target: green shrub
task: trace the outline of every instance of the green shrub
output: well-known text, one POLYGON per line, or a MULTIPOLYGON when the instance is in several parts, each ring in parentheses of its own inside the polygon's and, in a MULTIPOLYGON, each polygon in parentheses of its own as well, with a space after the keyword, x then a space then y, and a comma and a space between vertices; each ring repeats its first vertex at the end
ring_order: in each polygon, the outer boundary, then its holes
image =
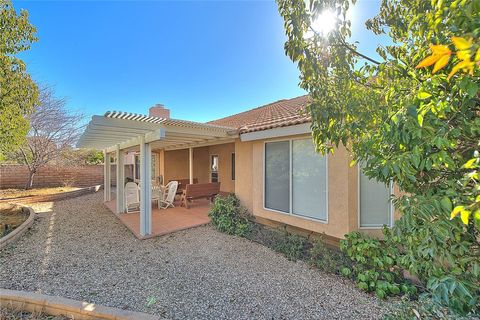
POLYGON ((370 238, 358 232, 353 232, 346 235, 345 239, 341 241, 341 250, 346 253, 352 262, 351 268, 346 269, 342 269, 342 274, 352 278, 356 281, 358 287, 368 292, 374 292, 378 297, 383 298, 389 295, 408 294, 412 295, 416 293, 416 287, 410 284, 401 274, 401 270, 397 265, 398 249, 394 246, 389 246, 379 240, 370 238))
POLYGON ((326 246, 322 239, 319 239, 314 242, 312 247, 309 251, 309 257, 310 263, 319 269, 326 272, 346 275, 346 276, 350 274, 351 262, 346 255, 342 252, 332 248, 326 246))
POLYGON ((281 232, 280 230, 265 226, 257 223, 253 223, 252 231, 247 236, 248 239, 261 244, 269 248, 274 249, 277 243, 285 236, 285 232, 281 232))
POLYGON ((233 193, 225 197, 216 197, 214 204, 209 213, 209 216, 213 224, 219 231, 234 235, 245 237, 252 231, 252 224, 248 218, 248 211, 240 205, 240 201, 233 193))
POLYGON ((411 301, 408 299, 403 299, 401 303, 397 305, 394 309, 383 317, 383 320, 410 320, 427 319, 450 320, 459 320, 476 319, 472 316, 464 316, 457 313, 453 310, 435 302, 427 295, 422 295, 418 301, 411 301))
POLYGON ((453 275, 448 275, 440 278, 432 277, 428 280, 427 287, 434 303, 447 306, 453 310, 459 311, 465 314, 472 310, 479 315, 480 313, 480 308, 478 295, 479 288, 473 287, 474 283, 460 278, 453 275))
MULTIPOLYGON (((395 227, 386 236, 387 242, 392 246, 397 246, 400 250, 398 264, 403 268, 416 275, 431 294, 434 301, 454 309, 460 313, 465 314, 472 310, 480 310, 480 232, 472 224, 465 226, 461 219, 450 220, 453 204, 445 197, 432 194, 426 196, 403 196, 396 201, 396 206, 402 213, 402 218, 395 222, 395 227)), ((445 190, 450 195, 455 195, 454 190, 445 190)))
POLYGON ((282 253, 286 256, 288 260, 295 261, 306 257, 308 252, 307 247, 309 244, 307 239, 298 235, 287 233, 285 233, 284 237, 281 237, 274 245, 273 249, 278 252, 282 253))

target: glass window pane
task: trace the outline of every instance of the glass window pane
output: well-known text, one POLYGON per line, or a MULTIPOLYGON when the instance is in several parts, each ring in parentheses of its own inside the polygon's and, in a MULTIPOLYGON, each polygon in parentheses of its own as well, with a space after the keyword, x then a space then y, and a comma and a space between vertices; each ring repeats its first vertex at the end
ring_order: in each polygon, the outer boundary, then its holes
POLYGON ((299 215, 321 220, 327 220, 327 181, 326 158, 316 152, 312 139, 304 139, 300 140, 293 140, 292 143, 293 152, 292 157, 292 191, 293 213, 299 215))
POLYGON ((289 177, 290 167, 290 145, 289 141, 282 141, 278 142, 265 143, 265 207, 267 208, 289 213, 290 210, 289 195, 289 189, 290 181, 289 177))
POLYGON ((375 180, 369 178, 361 172, 360 175, 360 227, 379 227, 385 225, 389 226, 391 222, 390 205, 390 187, 375 180))

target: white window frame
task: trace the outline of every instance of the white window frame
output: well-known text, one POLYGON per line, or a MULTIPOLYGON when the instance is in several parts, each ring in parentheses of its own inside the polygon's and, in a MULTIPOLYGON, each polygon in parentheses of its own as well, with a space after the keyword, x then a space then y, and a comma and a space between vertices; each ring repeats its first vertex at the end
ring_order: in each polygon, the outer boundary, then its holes
MULTIPOLYGON (((360 165, 357 165, 357 175, 358 179, 357 184, 357 194, 358 194, 357 198, 358 218, 358 228, 361 229, 383 229, 383 225, 372 225, 362 226, 361 223, 361 186, 360 188, 361 170, 360 165)), ((390 197, 389 204, 390 224, 386 227, 392 228, 394 225, 394 208, 393 201, 392 197, 390 197)), ((394 195, 394 187, 393 182, 394 181, 390 180, 389 187, 390 195, 394 195)))
POLYGON ((264 210, 304 219, 325 224, 328 224, 329 218, 329 181, 328 158, 329 158, 327 153, 324 157, 326 162, 325 164, 326 186, 326 216, 325 220, 317 219, 310 217, 293 213, 292 184, 292 164, 293 148, 292 148, 294 140, 305 140, 312 137, 299 137, 297 138, 281 138, 273 140, 263 141, 263 156, 262 154, 263 162, 263 183, 262 206, 264 210), (268 208, 265 205, 266 183, 265 184, 266 176, 266 144, 273 142, 284 142, 289 141, 289 172, 290 170, 289 179, 289 212, 286 212, 274 209, 268 208))

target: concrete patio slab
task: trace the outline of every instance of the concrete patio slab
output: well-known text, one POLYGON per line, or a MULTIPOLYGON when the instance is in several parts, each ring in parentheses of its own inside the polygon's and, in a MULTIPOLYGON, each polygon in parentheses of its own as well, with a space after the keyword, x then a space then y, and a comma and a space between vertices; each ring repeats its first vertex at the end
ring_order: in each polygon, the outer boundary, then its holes
POLYGON ((177 200, 175 204, 175 208, 162 209, 158 209, 156 203, 152 205, 152 234, 145 236, 140 236, 140 217, 139 212, 118 214, 116 213, 116 205, 115 200, 105 202, 105 204, 130 231, 139 239, 145 239, 160 236, 179 231, 207 224, 211 221, 208 215, 211 204, 209 200, 204 199, 194 200, 194 202, 190 209, 182 208, 177 200))

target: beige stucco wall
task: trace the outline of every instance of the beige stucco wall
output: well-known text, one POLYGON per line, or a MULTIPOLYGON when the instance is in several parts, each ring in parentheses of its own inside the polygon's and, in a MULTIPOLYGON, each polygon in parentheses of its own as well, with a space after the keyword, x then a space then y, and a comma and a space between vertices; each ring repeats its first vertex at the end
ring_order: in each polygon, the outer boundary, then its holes
MULTIPOLYGON (((181 150, 163 151, 163 158, 160 152, 160 162, 163 166, 164 180, 166 182, 177 179, 189 179, 189 149, 179 149, 181 150)), ((209 182, 209 158, 208 147, 193 148, 193 155, 194 167, 193 165, 194 178, 197 178, 199 183, 205 183, 209 182)))
POLYGON ((236 157, 236 169, 235 192, 237 196, 241 201, 244 206, 251 212, 253 212, 253 142, 242 142, 238 138, 235 143, 236 157))
POLYGON ((180 149, 182 150, 164 151, 164 172, 165 170, 164 179, 165 183, 167 183, 171 180, 180 179, 189 179, 189 153, 188 149, 180 149))
MULTIPOLYGON (((200 147, 193 149, 194 163, 193 170, 195 179, 196 177, 199 183, 208 183, 210 178, 209 177, 209 170, 208 172, 209 164, 209 147, 200 147)), ((188 179, 188 173, 187 176, 188 179)))

